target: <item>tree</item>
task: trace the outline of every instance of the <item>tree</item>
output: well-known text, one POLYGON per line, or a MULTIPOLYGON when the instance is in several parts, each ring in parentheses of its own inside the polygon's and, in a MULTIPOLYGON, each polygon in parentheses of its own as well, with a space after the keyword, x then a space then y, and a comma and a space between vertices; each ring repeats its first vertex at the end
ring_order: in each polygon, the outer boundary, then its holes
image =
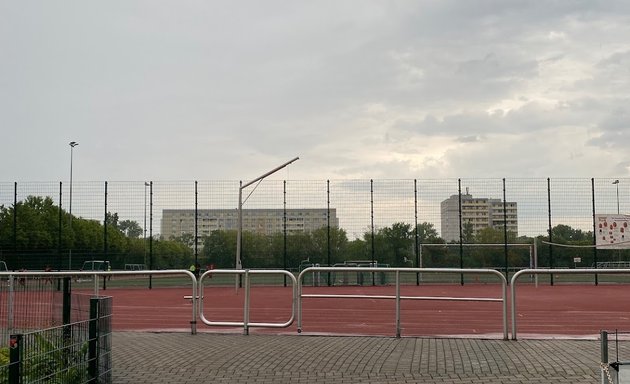
POLYGON ((473 225, 471 222, 466 222, 462 224, 462 242, 467 244, 470 243, 474 243, 475 241, 475 235, 473 225))
POLYGON ((378 235, 382 235, 384 239, 384 254, 387 256, 384 258, 392 264, 400 266, 404 266, 406 260, 412 255, 413 237, 412 239, 411 224, 399 222, 394 224, 390 227, 386 227, 380 230, 378 235))
POLYGON ((311 257, 311 261, 318 262, 323 265, 328 264, 328 247, 330 244, 330 253, 331 265, 340 262, 348 243, 346 231, 340 228, 334 227, 326 228, 325 226, 310 233, 312 239, 313 249, 313 256, 311 257), (330 242, 327 240, 330 233, 330 242))
POLYGON ((129 220, 124 220, 119 222, 118 229, 121 231, 129 238, 138 238, 142 235, 143 231, 141 226, 135 221, 129 220))
MULTIPOLYGON (((539 266, 548 266, 559 267, 574 267, 573 259, 577 257, 581 258, 583 264, 589 265, 594 262, 592 248, 580 248, 562 247, 551 245, 539 248, 539 266), (550 248, 552 248, 553 262, 549 252, 550 248)), ((559 224, 551 229, 552 239, 553 243, 569 245, 592 245, 593 241, 593 234, 589 231, 586 232, 564 224, 559 224)), ((549 241, 549 236, 539 236, 539 240, 549 241)), ((600 257, 605 255, 605 251, 599 250, 600 257)))
POLYGON ((423 267, 427 267, 446 266, 445 259, 448 254, 447 248, 439 247, 423 247, 423 245, 430 244, 442 244, 446 242, 438 235, 438 233, 433 223, 424 222, 417 225, 413 235, 415 236, 415 231, 417 231, 418 237, 419 257, 422 258, 419 265, 423 267))
POLYGON ((25 200, 17 203, 16 207, 8 208, 3 205, 0 209, 0 246, 4 248, 13 248, 14 244, 19 249, 55 249, 58 244, 59 225, 58 223, 59 211, 50 197, 28 196, 25 200), (13 228, 14 212, 17 211, 15 237, 13 228))
POLYGON ((554 243, 577 244, 583 243, 592 244, 593 236, 592 232, 585 232, 579 229, 575 229, 567 225, 559 224, 552 228, 552 234, 554 243))
POLYGON ((154 242, 153 251, 154 262, 152 267, 162 269, 187 269, 193 260, 193 253, 191 249, 182 243, 175 241, 158 241, 160 240, 154 242))
POLYGON ((417 225, 418 240, 420 244, 427 243, 431 244, 434 243, 442 243, 443 241, 439 236, 437 231, 435 228, 433 223, 424 222, 417 225))
POLYGON ((204 240, 204 244, 202 254, 205 260, 209 264, 215 264, 219 268, 234 268, 235 266, 236 242, 237 232, 233 230, 226 231, 222 230, 213 230, 204 240))
POLYGON ((264 268, 272 266, 274 259, 273 249, 271 239, 268 235, 247 231, 243 231, 242 236, 241 260, 244 268, 264 268))
POLYGON ((119 218, 118 213, 114 213, 108 212, 106 214, 106 222, 114 228, 119 229, 119 218))
MULTIPOLYGON (((506 242, 505 237, 505 231, 501 228, 497 228, 485 227, 487 228, 480 229, 475 236, 476 243, 485 244, 502 244, 506 242)), ((517 237, 515 232, 511 231, 507 231, 507 243, 513 243, 517 242, 517 237)))
POLYGON ((360 239, 356 239, 348 242, 345 253, 346 257, 341 260, 337 260, 340 262, 351 260, 366 260, 370 258, 370 246, 367 240, 360 239))

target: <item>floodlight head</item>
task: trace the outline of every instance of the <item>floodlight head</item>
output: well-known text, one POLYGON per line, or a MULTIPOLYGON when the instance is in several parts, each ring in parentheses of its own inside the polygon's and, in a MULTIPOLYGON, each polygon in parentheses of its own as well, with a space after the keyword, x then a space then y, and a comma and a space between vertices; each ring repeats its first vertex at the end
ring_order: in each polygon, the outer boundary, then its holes
POLYGON ((618 179, 614 181, 613 180, 612 184, 619 184, 619 180, 618 179))
POLYGON ((75 146, 79 145, 79 143, 74 141, 72 141, 68 144, 72 147, 76 147, 75 146))

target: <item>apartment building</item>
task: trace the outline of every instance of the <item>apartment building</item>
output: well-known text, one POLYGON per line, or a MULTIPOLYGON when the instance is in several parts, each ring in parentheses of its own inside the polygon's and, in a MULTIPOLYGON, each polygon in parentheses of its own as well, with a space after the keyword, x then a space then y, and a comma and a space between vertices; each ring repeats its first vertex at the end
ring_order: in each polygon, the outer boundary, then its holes
MULTIPOLYGON (((338 227, 339 221, 336 215, 336 209, 300 208, 302 209, 286 209, 286 228, 288 233, 301 232, 309 232, 327 226, 338 227), (330 221, 327 215, 330 211, 330 221)), ((256 232, 254 233, 269 235, 274 233, 283 232, 285 213, 284 209, 243 209, 243 231, 256 232)), ((234 209, 199 209, 197 213, 197 231, 199 238, 208 235, 215 230, 236 230, 238 223, 238 211, 234 209)), ((168 239, 186 234, 195 234, 195 209, 164 209, 162 213, 161 234, 164 239, 168 239)))
MULTIPOLYGON (((495 229, 504 230, 504 223, 506 223, 507 230, 514 233, 518 236, 518 215, 516 202, 506 202, 504 215, 504 205, 502 200, 482 197, 474 197, 468 193, 461 195, 461 218, 462 226, 471 223, 474 235, 482 229, 490 227, 495 229)), ((441 202, 440 206, 441 210, 441 237, 448 242, 455 241, 459 241, 460 234, 459 219, 459 195, 453 195, 441 202)))

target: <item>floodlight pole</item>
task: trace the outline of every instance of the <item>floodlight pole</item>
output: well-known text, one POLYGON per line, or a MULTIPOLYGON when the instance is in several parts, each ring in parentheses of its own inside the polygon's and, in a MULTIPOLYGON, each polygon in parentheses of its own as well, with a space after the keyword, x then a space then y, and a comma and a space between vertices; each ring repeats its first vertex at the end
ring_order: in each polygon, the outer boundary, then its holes
POLYGON ((617 214, 620 214, 619 197, 619 181, 618 179, 614 181, 613 180, 612 184, 616 185, 616 192, 617 210, 617 214))
MULTIPOLYGON (((71 148, 70 171, 70 177, 69 200, 69 205, 70 227, 70 231, 72 231, 72 198, 73 176, 73 151, 74 147, 79 145, 79 142, 72 141, 68 144, 71 148)), ((69 250, 69 270, 73 269, 72 268, 72 248, 70 245, 69 250)))
MULTIPOLYGON (((296 157, 291 160, 279 166, 257 178, 243 185, 242 181, 239 182, 238 207, 238 213, 237 236, 235 268, 236 270, 242 269, 241 251, 242 237, 242 223, 243 219, 242 208, 243 203, 242 200, 242 193, 243 189, 284 168, 299 159, 299 157, 296 157)), ((237 279, 237 289, 238 287, 238 277, 237 279)))

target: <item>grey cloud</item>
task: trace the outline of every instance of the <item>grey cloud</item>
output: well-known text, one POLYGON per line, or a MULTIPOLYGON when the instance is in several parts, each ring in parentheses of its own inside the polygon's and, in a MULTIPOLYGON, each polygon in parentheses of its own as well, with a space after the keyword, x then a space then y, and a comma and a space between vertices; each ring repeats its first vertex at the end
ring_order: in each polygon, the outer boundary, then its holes
POLYGON ((614 149, 618 150, 620 156, 625 156, 625 150, 630 144, 630 137, 628 134, 630 131, 630 115, 626 109, 620 109, 610 113, 609 115, 600 122, 598 126, 602 131, 601 135, 588 141, 588 144, 596 147, 614 149))
POLYGON ((468 111, 445 116, 441 120, 430 114, 422 120, 414 121, 404 120, 397 123, 393 129, 431 136, 442 135, 457 137, 476 137, 467 134, 473 132, 480 134, 498 133, 515 135, 525 132, 538 131, 558 127, 577 125, 583 125, 585 121, 594 121, 592 115, 598 105, 596 101, 588 99, 581 99, 565 103, 556 104, 551 106, 543 105, 537 102, 530 102, 517 109, 511 110, 504 114, 501 112, 489 113, 485 111, 468 111))
POLYGON ((481 136, 462 136, 464 137, 459 137, 455 140, 458 142, 463 143, 470 143, 479 142, 485 139, 481 136))
MULTIPOLYGON (((625 143, 624 128, 628 117, 612 113, 627 105, 627 90, 630 85, 628 46, 630 3, 623 1, 532 2, 518 1, 441 1, 437 2, 321 1, 308 3, 284 1, 209 2, 177 3, 165 0, 152 2, 115 1, 104 4, 73 2, 53 5, 39 0, 31 7, 9 2, 0 16, 0 44, 5 60, 0 60, 0 125, 7 134, 1 163, 19 164, 4 175, 10 179, 67 178, 67 141, 80 140, 77 169, 94 179, 195 178, 238 178, 257 173, 252 168, 273 166, 296 154, 306 159, 294 168, 305 177, 415 176, 419 164, 431 175, 461 174, 487 168, 549 170, 548 164, 521 158, 499 164, 487 153, 499 135, 511 140, 526 136, 529 141, 564 127, 589 128, 592 140, 580 138, 586 163, 591 154, 618 148, 625 143), (423 159, 414 139, 443 137, 442 144, 466 146, 423 159), (487 111, 504 100, 521 101, 507 113, 487 111), (547 67, 559 68, 552 85, 541 77, 547 67), (375 117, 369 110, 370 105, 382 105, 385 112, 375 117), (565 72, 577 68, 578 75, 564 77, 565 72), (395 160, 382 158, 389 152, 395 160)), ((553 147, 537 145, 530 152, 553 151, 553 147)))

